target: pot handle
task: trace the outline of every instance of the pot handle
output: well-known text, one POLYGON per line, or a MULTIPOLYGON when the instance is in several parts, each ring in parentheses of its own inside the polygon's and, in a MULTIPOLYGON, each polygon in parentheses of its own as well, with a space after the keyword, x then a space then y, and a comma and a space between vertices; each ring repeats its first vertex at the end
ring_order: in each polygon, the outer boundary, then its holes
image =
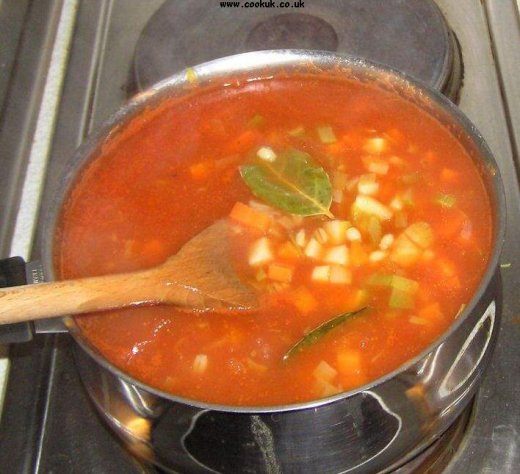
MULTIPOLYGON (((0 259, 0 287, 8 287, 28 284, 26 273, 26 264, 22 257, 11 257, 4 259, 0 259)), ((0 325, 0 344, 6 344, 22 342, 27 342, 32 340, 34 332, 33 322, 23 322, 12 324, 0 325)))

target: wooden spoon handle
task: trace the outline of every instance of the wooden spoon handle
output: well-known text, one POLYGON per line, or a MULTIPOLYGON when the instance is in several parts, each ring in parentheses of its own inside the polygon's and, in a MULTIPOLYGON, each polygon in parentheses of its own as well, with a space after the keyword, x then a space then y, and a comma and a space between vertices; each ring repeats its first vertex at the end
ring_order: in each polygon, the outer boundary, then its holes
POLYGON ((0 324, 12 323, 56 316, 72 315, 140 304, 167 302, 173 304, 197 306, 197 293, 188 287, 170 281, 158 279, 157 271, 146 271, 80 279, 6 288, 0 290, 0 324))

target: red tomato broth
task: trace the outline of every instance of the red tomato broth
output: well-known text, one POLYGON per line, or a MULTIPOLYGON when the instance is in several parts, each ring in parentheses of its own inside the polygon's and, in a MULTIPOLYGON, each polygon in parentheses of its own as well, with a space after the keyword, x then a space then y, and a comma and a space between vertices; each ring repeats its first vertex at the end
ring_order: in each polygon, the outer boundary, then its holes
MULTIPOLYGON (((406 204, 407 222, 427 221, 435 235, 433 260, 424 258, 405 268, 387 259, 379 264, 350 264, 351 284, 333 285, 309 282, 315 262, 282 257, 279 261, 296 267, 292 283, 271 288, 259 311, 244 315, 194 314, 164 306, 134 308, 75 318, 82 333, 110 362, 138 380, 175 395, 213 403, 250 406, 295 403, 354 388, 394 370, 428 346, 452 324, 461 306, 470 300, 482 276, 489 257, 492 238, 489 198, 472 160, 448 131, 425 113, 394 94, 356 81, 301 76, 258 81, 226 88, 209 88, 186 98, 174 98, 134 120, 106 144, 76 180, 63 211, 56 239, 56 265, 59 277, 69 278, 132 270, 156 265, 177 251, 181 245, 217 219, 228 216, 236 202, 248 203, 254 198, 238 173, 238 165, 249 159, 261 145, 278 150, 291 147, 307 152, 331 174, 340 166, 350 178, 367 174, 365 140, 382 136, 391 150, 384 157, 397 156, 402 164, 390 166, 386 175, 378 177, 378 199, 387 204, 397 193, 409 192, 413 205, 406 204), (420 283, 413 310, 388 308, 389 288, 367 284, 373 273, 400 275, 420 283), (368 310, 339 326, 285 363, 282 356, 309 330, 343 312, 366 306, 368 310), (323 124, 332 127, 337 139, 334 144, 322 144, 315 130, 323 124), (314 374, 323 360, 338 373, 325 384, 314 374), (440 205, 436 200, 438 195, 455 196, 456 206, 440 205), (288 132, 303 126, 306 134, 294 136, 288 132), (207 358, 201 371, 196 358, 203 354, 207 358)), ((237 235, 235 259, 246 258, 249 243, 264 234, 257 230, 237 235)), ((350 209, 357 193, 346 191, 342 203, 333 203, 331 209, 336 218, 350 220, 350 209)), ((311 217, 302 226, 313 231, 326 221, 324 217, 311 217)), ((392 223, 382 223, 383 234, 403 232, 392 223)), ((368 255, 372 250, 363 234, 364 251, 368 255)), ((240 264, 246 279, 254 274, 240 264)))

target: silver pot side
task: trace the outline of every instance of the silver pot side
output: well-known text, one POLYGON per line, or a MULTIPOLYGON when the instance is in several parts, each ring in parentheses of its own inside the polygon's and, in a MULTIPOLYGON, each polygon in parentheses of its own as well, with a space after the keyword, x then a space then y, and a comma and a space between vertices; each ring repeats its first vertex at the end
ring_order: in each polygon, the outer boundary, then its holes
POLYGON ((199 407, 163 398, 123 379, 97 363, 77 345, 75 355, 81 378, 98 411, 126 444, 131 451, 171 472, 196 473, 227 473, 246 472, 269 473, 319 473, 327 474, 392 471, 419 453, 443 433, 456 419, 472 399, 492 353, 498 333, 500 317, 500 301, 497 290, 498 282, 496 277, 473 312, 446 341, 402 372, 372 387, 314 407, 275 412, 258 409, 247 412, 235 412, 224 409, 199 407))
MULTIPOLYGON (((283 407, 221 407, 179 398, 140 383, 110 364, 84 339, 71 317, 64 320, 77 342, 76 357, 82 380, 96 406, 118 435, 138 454, 173 472, 236 472, 303 473, 377 472, 396 467, 422 450, 444 431, 466 407, 476 389, 495 345, 500 319, 500 300, 497 267, 505 226, 504 194, 497 166, 488 147, 476 129, 451 102, 400 73, 358 59, 326 52, 285 50, 248 53, 210 62, 194 68, 198 85, 262 78, 278 72, 294 72, 347 74, 361 81, 375 82, 415 103, 446 126, 473 158, 480 171, 492 201, 495 245, 483 279, 474 297, 447 332, 437 341, 412 360, 395 371, 359 390, 308 403, 283 407)), ((44 265, 49 276, 53 277, 53 241, 61 207, 76 176, 98 151, 102 145, 145 108, 153 107, 166 97, 189 92, 194 87, 188 79, 194 75, 183 72, 141 94, 124 107, 95 135, 79 149, 63 181, 63 186, 49 210, 42 236, 44 265)))

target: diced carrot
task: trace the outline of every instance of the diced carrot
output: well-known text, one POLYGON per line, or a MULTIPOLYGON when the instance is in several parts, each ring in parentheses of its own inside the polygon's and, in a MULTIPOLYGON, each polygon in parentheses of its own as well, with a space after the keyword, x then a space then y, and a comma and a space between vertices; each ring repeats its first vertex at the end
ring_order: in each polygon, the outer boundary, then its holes
POLYGON ((443 319, 444 316, 441 310, 440 304, 437 301, 419 310, 418 315, 420 319, 432 320, 436 320, 443 319))
POLYGON ((247 205, 240 202, 236 202, 230 213, 230 217, 243 225, 254 228, 263 232, 267 231, 271 224, 272 220, 270 216, 250 207, 247 205))
POLYGON ((287 294, 287 298, 290 303, 298 309, 301 314, 305 315, 315 310, 318 306, 318 302, 314 296, 306 286, 300 286, 293 291, 287 294))
POLYGON ((243 132, 228 144, 226 151, 230 153, 243 153, 249 150, 257 140, 259 138, 259 134, 256 130, 248 129, 243 132))
POLYGON ((342 384, 345 388, 356 387, 364 384, 368 382, 368 378, 364 372, 361 361, 361 355, 358 351, 350 349, 345 349, 338 353, 336 359, 336 365, 339 373, 338 377, 342 384))
POLYGON ((277 252, 277 256, 283 259, 291 260, 292 261, 300 259, 303 255, 300 249, 291 242, 287 241, 279 247, 277 252))
POLYGON ((271 280, 286 283, 290 283, 292 280, 294 272, 294 266, 282 263, 274 262, 269 265, 268 270, 268 278, 271 280))
POLYGON ((350 259, 350 263, 354 266, 360 266, 364 264, 368 259, 368 254, 365 250, 362 243, 356 240, 351 242, 349 255, 350 259))
POLYGON ((200 162, 190 166, 190 172, 193 179, 198 180, 202 180, 207 178, 211 173, 215 167, 215 164, 213 160, 207 160, 200 162))
POLYGON ((336 141, 336 142, 328 144, 326 147, 328 152, 332 154, 336 155, 341 153, 343 149, 343 143, 342 145, 341 141, 336 141))
POLYGON ((455 170, 448 168, 443 168, 440 174, 440 179, 445 182, 448 183, 453 184, 457 184, 459 180, 459 175, 455 170))

